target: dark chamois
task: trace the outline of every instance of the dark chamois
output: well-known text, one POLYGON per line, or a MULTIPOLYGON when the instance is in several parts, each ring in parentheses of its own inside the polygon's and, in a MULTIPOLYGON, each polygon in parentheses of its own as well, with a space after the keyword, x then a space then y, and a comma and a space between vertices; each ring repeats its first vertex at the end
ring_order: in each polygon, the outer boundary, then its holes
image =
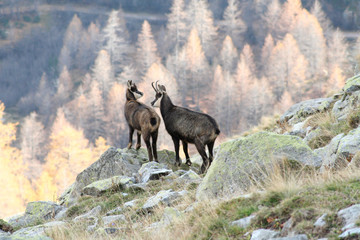
POLYGON ((190 166, 191 164, 190 158, 188 154, 188 143, 196 144, 195 145, 204 162, 201 167, 201 173, 204 173, 210 165, 213 159, 213 149, 215 141, 220 132, 218 125, 214 119, 208 115, 177 106, 174 105, 166 92, 165 86, 156 84, 155 88, 153 82, 152 85, 156 93, 155 99, 150 105, 160 107, 161 114, 167 131, 171 136, 174 143, 176 155, 176 163, 179 167, 181 163, 179 156, 179 141, 182 140, 183 148, 186 158, 186 164, 190 166), (205 148, 206 144, 209 151, 209 159, 206 153, 205 148))
POLYGON ((156 145, 158 134, 158 130, 160 123, 160 118, 158 114, 151 108, 137 101, 137 99, 143 96, 142 92, 138 91, 137 86, 130 79, 127 84, 128 88, 126 92, 125 115, 129 128, 129 142, 127 147, 129 150, 132 146, 132 143, 134 130, 137 130, 137 137, 136 151, 141 147, 141 134, 146 144, 148 153, 149 161, 152 161, 154 156, 155 161, 158 161, 157 156, 157 149, 156 145), (152 139, 152 147, 150 144, 150 136, 152 139))

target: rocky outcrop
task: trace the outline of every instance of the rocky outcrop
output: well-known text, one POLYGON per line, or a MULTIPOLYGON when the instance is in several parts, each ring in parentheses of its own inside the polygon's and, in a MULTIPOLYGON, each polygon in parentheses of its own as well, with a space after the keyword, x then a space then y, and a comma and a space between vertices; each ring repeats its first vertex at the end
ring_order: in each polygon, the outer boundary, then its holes
POLYGON ((317 167, 321 166, 321 160, 298 136, 282 135, 266 132, 261 132, 249 136, 224 143, 220 146, 213 162, 198 189, 197 194, 197 199, 230 197, 243 192, 250 186, 252 181, 260 181, 266 176, 265 169, 269 174, 272 170, 272 168, 286 159, 293 165, 303 165, 313 167, 317 167))
POLYGON ((134 183, 136 179, 125 176, 116 176, 102 180, 97 181, 90 184, 83 188, 82 193, 88 195, 94 196, 98 196, 107 191, 114 189, 114 190, 121 189, 125 189, 128 184, 133 183, 134 183))

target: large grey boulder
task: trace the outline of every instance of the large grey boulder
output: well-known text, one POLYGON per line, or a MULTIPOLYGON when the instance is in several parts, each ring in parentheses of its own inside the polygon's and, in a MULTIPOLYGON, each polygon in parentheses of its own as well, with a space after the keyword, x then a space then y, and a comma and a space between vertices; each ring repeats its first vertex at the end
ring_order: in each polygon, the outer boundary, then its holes
POLYGON ((51 238, 47 236, 46 235, 46 230, 57 227, 63 226, 67 223, 60 221, 55 221, 53 222, 48 222, 48 223, 36 226, 23 228, 17 231, 10 235, 4 236, 0 235, 0 239, 3 240, 18 240, 22 239, 31 240, 51 240, 51 238))
POLYGON ((321 160, 298 136, 282 135, 266 132, 261 132, 249 136, 226 142, 220 145, 219 149, 212 164, 208 170, 206 175, 197 190, 197 199, 216 198, 229 198, 244 193, 250 186, 253 181, 262 181, 269 174, 273 171, 274 165, 283 163, 284 158, 292 165, 297 167, 302 166, 317 167, 321 166, 321 160))
MULTIPOLYGON (((147 151, 142 148, 138 150, 130 149, 117 149, 111 146, 107 151, 103 153, 99 159, 78 175, 75 182, 60 198, 61 204, 72 205, 80 197, 84 187, 94 182, 116 176, 127 176, 131 177, 137 174, 143 163, 148 161, 147 151)), ((171 164, 172 160, 173 152, 167 150, 158 151, 158 158, 160 162, 171 164)))
POLYGON ((344 134, 342 133, 333 138, 328 145, 325 146, 321 148, 315 149, 314 152, 323 160, 321 169, 324 170, 328 168, 333 168, 336 164, 336 162, 338 158, 338 150, 341 139, 344 137, 344 134))
POLYGON ((98 216, 100 214, 101 210, 101 206, 99 206, 101 205, 97 206, 92 209, 88 212, 82 215, 76 217, 72 220, 75 222, 83 221, 84 220, 94 218, 98 216))
POLYGON ((280 122, 285 123, 283 122, 288 122, 292 125, 302 121, 307 117, 313 114, 327 110, 331 105, 331 103, 335 100, 332 98, 319 98, 317 99, 312 99, 301 102, 294 105, 289 108, 280 118, 280 122))
POLYGON ((122 176, 115 176, 113 177, 97 181, 90 184, 83 188, 83 194, 94 196, 98 196, 107 191, 114 189, 125 189, 128 184, 136 182, 134 181, 136 180, 132 177, 122 176))

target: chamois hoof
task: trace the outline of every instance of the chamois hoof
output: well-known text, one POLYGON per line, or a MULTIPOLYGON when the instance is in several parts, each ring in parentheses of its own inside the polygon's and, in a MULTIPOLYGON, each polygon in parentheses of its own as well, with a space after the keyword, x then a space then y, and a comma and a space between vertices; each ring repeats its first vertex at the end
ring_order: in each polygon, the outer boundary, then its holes
POLYGON ((141 147, 141 145, 136 145, 136 150, 139 150, 141 147))
POLYGON ((180 167, 181 166, 181 162, 175 162, 175 166, 180 167))
POLYGON ((190 160, 187 160, 186 163, 189 167, 193 164, 192 163, 190 160))
POLYGON ((128 144, 127 149, 131 149, 132 145, 133 144, 128 144))

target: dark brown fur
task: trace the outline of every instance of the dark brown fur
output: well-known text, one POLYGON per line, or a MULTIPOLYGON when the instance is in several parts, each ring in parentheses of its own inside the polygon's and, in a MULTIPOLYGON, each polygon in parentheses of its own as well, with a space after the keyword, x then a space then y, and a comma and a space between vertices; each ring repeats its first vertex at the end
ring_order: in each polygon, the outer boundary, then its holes
POLYGON ((129 81, 128 86, 128 88, 126 92, 125 115, 129 128, 129 138, 128 149, 132 148, 132 143, 134 130, 137 130, 137 138, 138 136, 136 147, 137 151, 141 146, 141 135, 142 135, 146 145, 148 153, 149 161, 153 161, 153 156, 156 162, 158 161, 157 156, 157 148, 156 144, 158 135, 158 130, 160 123, 160 118, 156 112, 151 108, 141 103, 136 100, 135 94, 140 94, 142 97, 142 92, 138 91, 136 85, 129 81), (152 144, 150 144, 150 138, 152 138, 152 144), (130 82, 130 88, 129 86, 130 82))

